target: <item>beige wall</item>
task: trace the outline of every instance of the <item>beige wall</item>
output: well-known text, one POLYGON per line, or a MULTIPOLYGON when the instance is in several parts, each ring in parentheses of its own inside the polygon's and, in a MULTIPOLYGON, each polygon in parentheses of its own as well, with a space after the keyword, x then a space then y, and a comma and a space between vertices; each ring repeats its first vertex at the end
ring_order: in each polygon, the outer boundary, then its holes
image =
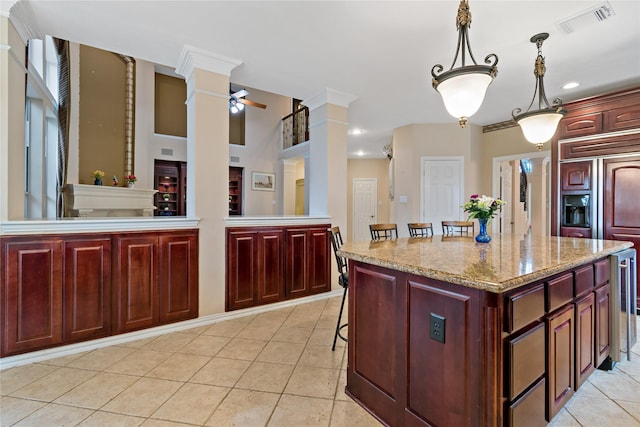
POLYGON ((480 190, 478 174, 481 160, 479 154, 481 127, 470 125, 463 129, 456 123, 450 124, 413 124, 394 130, 393 139, 394 175, 394 200, 391 204, 391 211, 390 220, 398 224, 400 235, 407 235, 406 223, 420 221, 421 161, 422 157, 462 157, 464 161, 464 195, 469 195, 480 190), (409 201, 405 204, 399 204, 399 196, 406 196, 409 201))
POLYGON ((111 185, 113 176, 117 176, 122 184, 125 173, 125 145, 126 65, 122 59, 113 53, 87 46, 80 45, 80 81, 79 150, 79 184, 93 184, 92 172, 97 169, 105 172, 104 185, 111 185))
MULTIPOLYGON (((388 177, 389 159, 350 159, 347 163, 347 211, 346 209, 348 229, 353 231, 353 180, 357 178, 375 178, 377 181, 377 214, 379 223, 387 223, 390 219, 389 181, 388 177)), ((342 236, 346 239, 351 240, 351 231, 349 231, 349 234, 342 236)))

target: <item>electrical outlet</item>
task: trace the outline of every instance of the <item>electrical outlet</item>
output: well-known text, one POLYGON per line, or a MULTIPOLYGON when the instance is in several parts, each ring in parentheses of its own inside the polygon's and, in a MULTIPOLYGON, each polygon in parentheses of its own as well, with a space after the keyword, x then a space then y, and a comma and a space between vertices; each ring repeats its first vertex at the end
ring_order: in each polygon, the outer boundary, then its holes
POLYGON ((431 313, 430 316, 430 336, 431 338, 444 344, 445 342, 445 324, 446 320, 445 317, 441 316, 431 313))

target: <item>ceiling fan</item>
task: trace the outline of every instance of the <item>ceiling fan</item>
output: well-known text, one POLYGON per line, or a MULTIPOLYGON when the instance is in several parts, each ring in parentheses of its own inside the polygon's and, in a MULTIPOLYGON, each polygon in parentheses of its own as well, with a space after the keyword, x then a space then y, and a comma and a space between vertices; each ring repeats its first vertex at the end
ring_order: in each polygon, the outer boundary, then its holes
POLYGON ((250 93, 244 89, 243 89, 231 94, 229 101, 229 108, 232 113, 236 113, 243 110, 245 105, 266 109, 267 105, 253 101, 243 98, 250 93))

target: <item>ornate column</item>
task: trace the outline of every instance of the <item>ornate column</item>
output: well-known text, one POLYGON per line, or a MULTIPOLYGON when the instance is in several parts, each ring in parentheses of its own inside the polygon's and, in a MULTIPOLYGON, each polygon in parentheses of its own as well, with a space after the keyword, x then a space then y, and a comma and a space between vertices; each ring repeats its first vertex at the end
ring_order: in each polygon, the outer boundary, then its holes
POLYGON ((175 71, 186 78, 187 87, 187 217, 199 218, 199 286, 200 316, 216 313, 224 312, 225 292, 225 218, 228 214, 229 119, 228 111, 230 72, 242 62, 188 45, 183 48, 175 71))

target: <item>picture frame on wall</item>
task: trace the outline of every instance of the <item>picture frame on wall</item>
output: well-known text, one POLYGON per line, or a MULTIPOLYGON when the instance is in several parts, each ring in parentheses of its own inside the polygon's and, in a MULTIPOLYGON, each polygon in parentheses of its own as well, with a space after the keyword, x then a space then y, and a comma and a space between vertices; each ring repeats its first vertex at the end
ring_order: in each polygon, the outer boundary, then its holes
POLYGON ((252 190, 261 191, 275 191, 275 173, 252 172, 251 187, 252 190))

